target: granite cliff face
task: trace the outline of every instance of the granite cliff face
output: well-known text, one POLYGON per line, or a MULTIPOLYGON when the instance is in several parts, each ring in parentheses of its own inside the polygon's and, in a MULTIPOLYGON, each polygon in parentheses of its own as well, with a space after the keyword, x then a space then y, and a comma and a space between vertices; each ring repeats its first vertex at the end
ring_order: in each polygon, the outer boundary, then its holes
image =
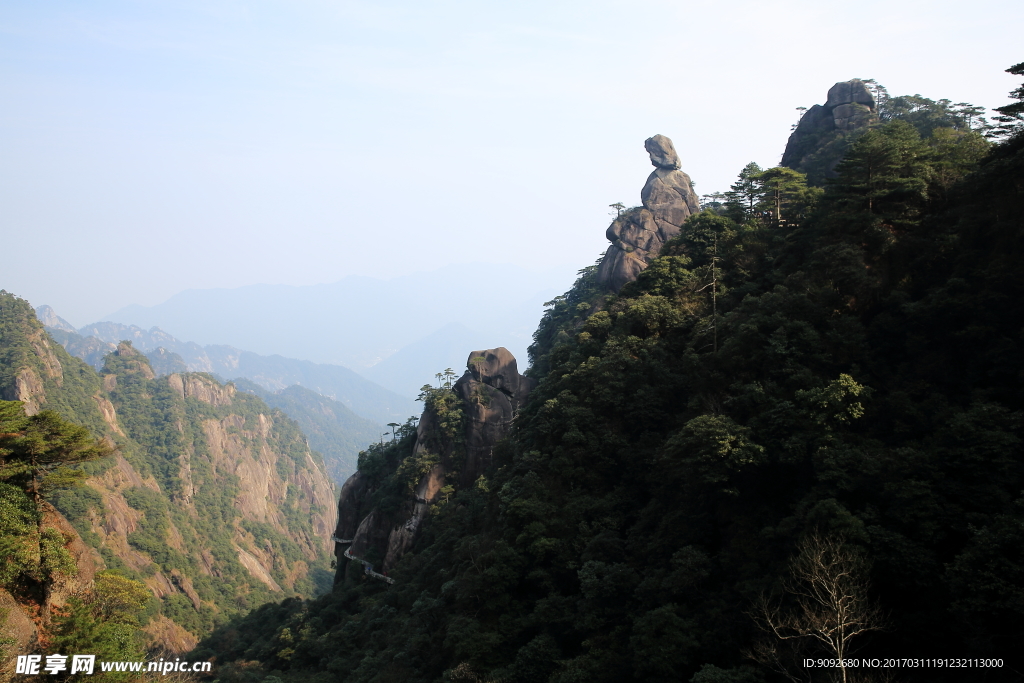
POLYGON ((27 349, 32 355, 35 362, 30 364, 20 363, 18 367, 10 366, 3 369, 10 378, 0 384, 0 399, 23 401, 27 415, 33 415, 39 412, 46 403, 48 390, 59 390, 64 385, 64 374, 63 367, 54 350, 55 345, 43 329, 39 328, 28 330, 26 335, 27 349))
MULTIPOLYGON (((396 512, 373 505, 370 501, 382 483, 366 472, 357 472, 343 485, 339 501, 335 552, 342 567, 346 550, 355 558, 372 557, 383 558, 383 571, 389 571, 414 544, 423 523, 448 486, 455 488, 473 485, 493 463, 494 448, 507 434, 518 410, 525 402, 536 381, 519 373, 516 359, 504 347, 471 352, 467 362, 467 370, 451 388, 456 409, 462 412, 457 438, 445 438, 441 417, 428 406, 424 411, 416 428, 415 440, 409 460, 427 462, 426 471, 421 474, 410 496, 401 502, 396 512)), ((345 574, 340 569, 336 581, 345 574)))
MULTIPOLYGON (((322 463, 314 458, 300 432, 280 413, 267 408, 259 399, 199 373, 177 373, 156 379, 145 355, 122 342, 115 353, 120 363, 110 364, 103 378, 114 410, 138 411, 140 390, 162 402, 158 409, 177 434, 161 477, 158 469, 149 465, 150 474, 142 476, 128 460, 119 456, 114 467, 88 482, 105 498, 106 522, 91 527, 107 547, 122 549, 127 563, 148 565, 150 558, 133 549, 130 537, 138 513, 125 506, 124 489, 147 488, 167 498, 186 515, 179 518, 172 514, 166 531, 169 542, 195 534, 192 529, 178 529, 190 518, 210 512, 208 499, 215 489, 224 503, 230 503, 234 519, 221 529, 225 548, 230 545, 237 561, 255 579, 274 592, 291 589, 329 549, 328 536, 334 525, 333 488, 322 463), (285 538, 295 547, 287 558, 279 551, 285 538), (292 521, 292 516, 303 520, 301 527, 292 521)), ((185 593, 198 611, 204 599, 190 595, 190 579, 183 574, 176 580, 164 570, 154 573, 147 583, 158 597, 171 588, 185 593)), ((199 572, 213 578, 219 576, 212 539, 193 536, 196 545, 187 549, 179 539, 179 550, 208 561, 196 563, 199 572)), ((121 430, 144 445, 151 439, 134 419, 121 430)))
POLYGON ((519 374, 516 359, 503 347, 471 353, 467 363, 467 370, 454 386, 455 393, 462 399, 466 414, 465 447, 465 459, 462 465, 460 484, 464 487, 470 485, 493 464, 493 450, 496 443, 506 436, 512 420, 538 382, 533 379, 519 374))
POLYGON ((811 182, 819 182, 833 170, 857 132, 864 130, 878 121, 876 102, 866 83, 858 79, 837 83, 830 88, 824 105, 815 104, 804 113, 789 139, 780 165, 807 173, 811 182))
POLYGON ((688 175, 680 170, 680 160, 670 139, 662 135, 655 135, 644 142, 654 168, 641 193, 642 207, 621 213, 607 230, 606 235, 611 244, 598 268, 598 281, 612 291, 617 292, 628 282, 635 280, 637 276, 658 253, 665 242, 679 234, 682 225, 689 216, 699 211, 699 203, 688 175))

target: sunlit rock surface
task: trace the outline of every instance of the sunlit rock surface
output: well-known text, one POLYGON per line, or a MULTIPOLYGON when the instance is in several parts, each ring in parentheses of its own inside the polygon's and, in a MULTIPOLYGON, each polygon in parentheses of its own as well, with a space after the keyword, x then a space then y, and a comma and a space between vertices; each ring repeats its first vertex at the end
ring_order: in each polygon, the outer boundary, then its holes
POLYGON ((679 234, 682 225, 689 216, 699 211, 699 203, 689 176, 680 170, 680 161, 671 139, 662 135, 655 135, 644 142, 654 168, 641 193, 642 207, 624 212, 608 228, 606 235, 611 244, 599 266, 597 280, 615 293, 626 283, 635 280, 637 276, 659 252, 665 242, 679 234))

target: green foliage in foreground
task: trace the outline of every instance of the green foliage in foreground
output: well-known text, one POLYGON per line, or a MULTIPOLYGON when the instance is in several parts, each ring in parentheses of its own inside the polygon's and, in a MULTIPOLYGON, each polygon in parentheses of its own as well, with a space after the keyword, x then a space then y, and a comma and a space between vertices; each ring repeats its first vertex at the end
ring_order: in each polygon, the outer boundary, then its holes
MULTIPOLYGON (((776 667, 812 680, 834 680, 837 670, 804 670, 798 659, 831 654, 813 643, 793 650, 761 627, 795 607, 810 539, 824 538, 841 566, 854 567, 874 628, 851 642, 857 657, 1003 657, 1007 668, 982 672, 978 680, 1014 680, 1024 628, 1024 457, 1022 453, 1024 280, 1019 267, 1024 255, 1024 136, 997 147, 975 168, 951 162, 949 148, 899 120, 859 138, 822 196, 800 224, 779 226, 700 213, 641 276, 595 313, 586 276, 553 306, 541 327, 532 354, 544 363, 543 379, 496 458, 500 467, 437 511, 416 547, 391 574, 394 586, 350 575, 329 597, 270 605, 216 632, 199 651, 219 656, 221 681, 259 680, 270 673, 285 681, 692 681, 696 683, 785 680, 776 667)), ((906 681, 965 681, 958 669, 901 670, 906 681)))
MULTIPOLYGON (((140 615, 146 614, 145 608, 153 599, 145 585, 113 571, 105 571, 97 574, 93 588, 82 595, 72 597, 63 611, 54 618, 51 648, 53 652, 95 654, 98 661, 138 661, 146 658, 143 640, 138 628, 143 624, 140 615)), ((103 673, 97 670, 93 675, 100 681, 113 681, 130 680, 134 677, 125 673, 103 673)))
MULTIPOLYGON (((0 555, 5 559, 0 566, 0 587, 23 601, 49 608, 49 596, 53 586, 77 578, 78 567, 68 548, 72 536, 44 523, 45 497, 60 497, 79 505, 84 515, 91 506, 100 505, 98 493, 87 487, 69 488, 81 483, 83 473, 71 465, 111 454, 108 443, 93 439, 86 428, 68 422, 51 410, 26 417, 23 402, 0 400, 0 555), (84 492, 80 497, 72 497, 76 491, 84 492)), ((152 599, 145 584, 114 572, 99 572, 90 588, 70 598, 66 607, 52 615, 52 623, 42 622, 41 638, 53 652, 90 653, 109 660, 141 659, 144 655, 139 629, 144 608, 152 599)), ((125 676, 98 674, 98 680, 122 680, 125 676)))
POLYGON ((43 524, 45 501, 58 487, 68 488, 80 484, 85 475, 72 465, 110 455, 111 448, 105 441, 93 439, 86 428, 65 421, 56 412, 45 410, 31 416, 25 415, 24 404, 19 401, 0 401, 0 553, 5 559, 0 569, 0 588, 42 602, 53 583, 73 576, 77 568, 66 547, 67 540, 60 530, 43 524))

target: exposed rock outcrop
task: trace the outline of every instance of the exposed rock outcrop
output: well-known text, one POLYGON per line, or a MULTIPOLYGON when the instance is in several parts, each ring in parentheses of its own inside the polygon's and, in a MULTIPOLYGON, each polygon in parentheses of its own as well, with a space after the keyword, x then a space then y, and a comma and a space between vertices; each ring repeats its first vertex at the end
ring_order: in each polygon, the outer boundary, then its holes
POLYGON ((143 629, 149 638, 151 642, 159 643, 162 647, 171 653, 177 655, 186 653, 194 649, 199 640, 192 634, 173 621, 162 615, 156 615, 143 629))
POLYGON ((662 135, 655 135, 644 142, 655 170, 649 177, 641 193, 642 207, 622 213, 607 230, 606 236, 612 243, 598 269, 598 281, 615 293, 626 283, 635 280, 637 276, 658 253, 665 242, 679 234, 682 225, 689 216, 699 211, 699 203, 688 175, 680 170, 680 160, 670 139, 662 135))
POLYGON ((114 353, 120 358, 127 359, 124 366, 124 371, 137 373, 145 379, 155 379, 155 373, 153 372, 148 360, 141 352, 135 349, 130 342, 122 342, 118 344, 114 353))
POLYGON ((5 589, 0 588, 0 635, 13 641, 6 649, 10 654, 0 660, 0 680, 10 680, 15 670, 14 663, 16 654, 28 652, 37 639, 37 626, 21 604, 5 589))
POLYGON ((535 386, 537 381, 519 374, 516 360, 506 348, 498 348, 471 352, 467 361, 467 370, 451 389, 459 399, 464 416, 461 441, 457 447, 439 441, 435 436, 438 428, 437 418, 428 407, 418 423, 412 457, 416 458, 436 449, 438 460, 419 480, 412 499, 405 502, 397 512, 391 513, 371 506, 370 500, 377 487, 367 473, 357 472, 344 483, 339 499, 338 524, 335 533, 337 543, 335 553, 341 566, 347 542, 351 542, 351 555, 362 558, 372 551, 383 558, 383 571, 388 571, 411 549, 432 505, 438 502, 446 486, 463 487, 471 485, 492 465, 495 445, 507 435, 515 415, 535 386))
MULTIPOLYGON (((118 423, 117 418, 116 411, 113 405, 107 397, 98 392, 92 396, 95 401, 106 424, 110 427, 112 431, 121 436, 126 436, 118 423)), ((113 374, 109 376, 116 382, 116 378, 113 374)))
POLYGON ((189 374, 183 375, 175 373, 168 376, 168 382, 171 387, 182 399, 193 398, 213 406, 232 406, 232 398, 236 390, 235 386, 231 384, 222 385, 199 374, 189 374))
POLYGON ((0 387, 0 398, 7 400, 16 400, 24 402, 26 415, 33 415, 39 412, 47 401, 46 390, 47 382, 51 387, 60 388, 64 381, 63 368, 52 348, 49 337, 41 326, 29 331, 26 341, 33 355, 34 364, 21 368, 14 377, 13 386, 0 387))
MULTIPOLYGON (((837 83, 830 88, 824 105, 816 104, 805 112, 789 139, 780 165, 813 175, 822 176, 830 174, 849 145, 840 143, 850 133, 863 130, 878 121, 875 99, 865 82, 858 79, 837 83)), ((821 181, 820 177, 813 177, 811 181, 821 181)))
POLYGON ((67 321, 59 316, 51 306, 47 305, 42 305, 35 308, 37 319, 46 327, 73 333, 77 333, 76 328, 67 321))
POLYGON ((48 503, 42 502, 40 508, 42 515, 42 527, 56 529, 64 539, 64 547, 74 562, 76 571, 53 582, 46 597, 47 601, 43 611, 44 621, 48 619, 53 607, 61 607, 67 604, 69 598, 82 593, 92 588, 96 573, 104 568, 104 562, 95 550, 87 546, 65 517, 48 503))
POLYGON ((493 448, 507 433, 512 420, 536 384, 536 380, 519 374, 516 359, 504 347, 471 353, 467 363, 467 372, 455 383, 454 390, 463 399, 466 416, 465 445, 465 460, 463 464, 460 485, 465 486, 472 484, 493 462, 493 448))
POLYGON ((371 482, 368 476, 358 471, 349 477, 342 487, 339 497, 338 511, 339 515, 335 533, 335 538, 351 541, 354 537, 359 526, 370 510, 367 504, 368 495, 371 491, 371 482))
POLYGON ((4 396, 9 400, 23 401, 26 415, 35 415, 40 411, 40 407, 45 401, 45 392, 43 384, 39 376, 33 368, 24 368, 15 376, 14 393, 10 397, 4 396))

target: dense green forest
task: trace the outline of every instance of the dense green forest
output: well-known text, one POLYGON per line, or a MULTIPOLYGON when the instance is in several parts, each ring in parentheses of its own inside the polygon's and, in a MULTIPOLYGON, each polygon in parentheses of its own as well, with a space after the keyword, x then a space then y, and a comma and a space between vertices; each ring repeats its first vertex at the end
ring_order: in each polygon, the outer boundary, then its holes
MULTIPOLYGON (((439 502, 420 540, 391 573, 392 587, 363 575, 361 565, 341 566, 335 592, 312 601, 287 600, 219 628, 196 653, 216 657, 220 681, 687 681, 713 683, 799 680, 1020 681, 1024 607, 1024 457, 1021 450, 1024 366, 1020 352, 1024 302, 1024 140, 1019 103, 1003 109, 995 145, 974 129, 915 114, 933 107, 889 101, 890 116, 855 136, 832 177, 813 187, 796 170, 747 167, 725 200, 693 217, 640 276, 614 296, 597 288, 593 268, 583 270, 573 290, 552 302, 534 338, 531 373, 541 381, 497 455, 493 472, 439 502), (802 659, 848 657, 999 658, 1002 668, 812 669, 802 659)), ((359 468, 378 482, 380 499, 409 488, 412 433, 407 429, 401 439, 363 453, 359 468)))

